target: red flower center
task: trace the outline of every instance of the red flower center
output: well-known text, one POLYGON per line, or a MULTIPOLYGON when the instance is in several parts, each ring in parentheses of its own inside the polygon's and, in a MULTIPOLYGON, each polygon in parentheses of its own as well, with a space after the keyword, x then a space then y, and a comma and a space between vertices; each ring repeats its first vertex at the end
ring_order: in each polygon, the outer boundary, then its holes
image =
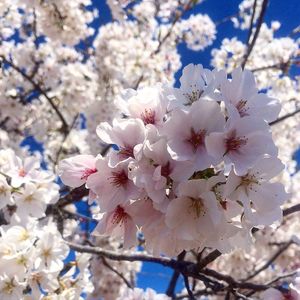
POLYGON ((143 113, 141 113, 141 118, 143 121, 145 125, 150 124, 155 124, 155 111, 154 111, 151 109, 145 109, 143 113))
POLYGON ((115 186, 118 187, 125 186, 128 181, 128 177, 125 171, 123 170, 122 170, 118 172, 111 172, 112 176, 110 177, 111 181, 110 183, 115 186))
POLYGON ((84 170, 81 177, 81 180, 87 180, 88 177, 92 174, 97 172, 97 169, 96 168, 90 169, 89 170, 88 168, 84 170))
POLYGON ((26 172, 25 172, 24 168, 20 168, 22 169, 19 169, 19 176, 21 177, 25 177, 26 176, 26 172))
POLYGON ((247 144, 247 138, 245 137, 236 137, 236 132, 235 130, 231 133, 230 137, 225 140, 225 145, 226 151, 224 155, 225 155, 231 151, 237 151, 243 146, 247 144))
POLYGON ((133 151, 133 147, 126 145, 124 147, 120 147, 119 153, 118 154, 124 158, 134 157, 133 151))
POLYGON ((119 205, 118 205, 115 210, 113 214, 112 221, 113 224, 118 224, 123 222, 127 220, 126 219, 128 215, 125 211, 124 208, 119 205))
POLYGON ((186 140, 194 149, 194 151, 196 151, 198 147, 202 146, 204 145, 204 141, 206 133, 206 130, 200 130, 197 132, 193 129, 195 128, 191 128, 191 133, 190 138, 186 140))
POLYGON ((171 172, 170 163, 168 160, 167 164, 161 167, 161 175, 165 177, 168 177, 170 174, 171 172))

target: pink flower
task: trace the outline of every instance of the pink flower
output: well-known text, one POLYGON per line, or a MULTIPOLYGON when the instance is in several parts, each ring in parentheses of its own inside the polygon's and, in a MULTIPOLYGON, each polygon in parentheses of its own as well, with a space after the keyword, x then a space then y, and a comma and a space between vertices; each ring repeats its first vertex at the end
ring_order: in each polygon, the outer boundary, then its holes
POLYGON ((280 207, 290 196, 286 193, 282 184, 277 182, 273 183, 269 182, 269 180, 280 173, 284 167, 278 158, 262 158, 256 162, 254 166, 243 176, 237 176, 231 169, 225 188, 225 194, 234 200, 238 200, 243 203, 245 216, 253 225, 270 225, 276 221, 281 220, 282 216, 282 211, 280 207))
POLYGON ((108 158, 98 157, 96 163, 96 167, 98 171, 90 176, 87 181, 87 187, 91 189, 98 197, 98 200, 100 204, 101 212, 114 210, 118 205, 123 205, 128 201, 132 199, 137 199, 140 193, 140 191, 128 177, 128 165, 131 160, 130 158, 121 162, 117 165, 115 167, 111 167, 108 163, 108 158))
POLYGON ((131 90, 127 91, 123 98, 119 98, 116 103, 121 109, 125 114, 132 118, 137 118, 142 120, 145 125, 151 124, 157 126, 161 126, 164 121, 164 117, 167 111, 168 99, 164 93, 164 87, 160 83, 152 87, 146 87, 136 90, 138 91, 131 90))
POLYGON ((279 102, 275 99, 270 97, 265 94, 259 93, 256 86, 254 75, 248 70, 243 70, 240 68, 236 68, 232 73, 232 80, 230 81, 225 78, 224 79, 221 84, 221 92, 223 100, 225 103, 229 117, 233 118, 240 117, 242 118, 246 116, 256 117, 271 122, 277 118, 281 107, 279 102))
POLYGON ((96 165, 96 158, 91 155, 78 155, 73 157, 62 160, 59 164, 58 169, 58 174, 65 185, 72 187, 78 187, 86 183, 89 176, 97 172, 96 165))
POLYGON ((166 214, 166 223, 169 228, 176 230, 178 238, 197 241, 200 245, 204 245, 206 241, 210 239, 211 235, 216 235, 219 227, 223 220, 221 208, 218 205, 217 200, 213 192, 209 188, 207 180, 189 180, 189 181, 181 183, 178 188, 178 196, 170 202, 166 214))
POLYGON ((173 186, 175 185, 174 181, 178 182, 182 180, 187 180, 193 173, 193 167, 192 163, 173 160, 167 150, 166 139, 161 138, 152 144, 147 140, 143 149, 143 158, 137 162, 131 162, 129 169, 130 169, 129 176, 137 186, 145 189, 149 197, 156 203, 161 203, 167 200, 166 197, 166 193, 170 186, 171 181, 173 186))
POLYGON ((199 100, 213 100, 216 98, 216 94, 214 93, 215 87, 215 83, 213 74, 210 70, 206 69, 205 70, 201 64, 196 65, 192 64, 188 64, 184 69, 180 80, 181 85, 179 89, 174 88, 172 91, 174 95, 173 99, 171 98, 169 109, 173 109, 177 107, 181 108, 192 105, 195 102, 199 100))
POLYGON ((112 151, 109 157, 109 162, 111 166, 114 166, 121 161, 125 160, 129 158, 134 158, 136 153, 138 153, 141 146, 145 139, 146 131, 145 127, 142 121, 138 119, 134 119, 116 120, 116 118, 113 122, 113 127, 106 122, 101 123, 97 128, 97 133, 101 140, 108 144, 113 144, 117 145, 119 149, 116 153, 112 151))
POLYGON ((117 205, 112 211, 102 214, 101 218, 98 223, 97 227, 95 229, 94 234, 97 233, 103 235, 111 235, 115 237, 123 238, 124 242, 123 248, 129 248, 135 245, 136 241, 136 236, 137 228, 134 222, 130 213, 130 206, 128 202, 127 204, 123 205, 117 205))
POLYGON ((163 134, 166 135, 169 153, 174 160, 181 161, 190 161, 194 164, 193 169, 194 171, 203 170, 209 167, 216 161, 211 155, 210 152, 206 150, 205 140, 208 135, 213 132, 222 131, 225 123, 224 117, 220 110, 219 105, 215 102, 202 100, 194 103, 188 111, 180 110, 178 109, 173 111, 163 130, 163 134))
POLYGON ((246 174, 249 168, 253 166, 256 161, 265 154, 277 156, 277 149, 272 139, 268 125, 263 120, 250 117, 245 117, 234 120, 229 120, 227 124, 227 130, 224 132, 213 132, 206 138, 205 142, 208 153, 220 161, 224 160, 226 167, 229 168, 232 164, 237 175, 242 175, 246 174))

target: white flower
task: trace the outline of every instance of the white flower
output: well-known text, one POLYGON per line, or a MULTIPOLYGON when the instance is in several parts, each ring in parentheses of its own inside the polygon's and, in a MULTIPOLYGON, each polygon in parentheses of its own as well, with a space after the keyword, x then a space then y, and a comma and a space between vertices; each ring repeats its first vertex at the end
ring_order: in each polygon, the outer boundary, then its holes
POLYGON ((139 190, 129 178, 128 175, 128 165, 132 158, 122 161, 114 167, 110 167, 108 163, 108 158, 98 157, 96 163, 96 167, 99 171, 89 176, 87 183, 87 187, 91 189, 98 197, 97 201, 99 201, 102 212, 114 210, 119 204, 123 204, 132 199, 136 199, 140 194, 139 190))
POLYGON ((269 122, 273 121, 277 118, 280 111, 281 107, 279 103, 276 99, 268 97, 265 93, 258 93, 258 91, 253 73, 247 70, 242 70, 240 67, 232 71, 232 80, 225 79, 221 83, 221 93, 230 118, 235 118, 249 116, 263 119, 269 122))
POLYGON ((284 187, 281 183, 271 183, 269 180, 280 173, 284 167, 278 158, 264 158, 257 161, 255 165, 243 176, 237 176, 232 169, 230 173, 225 188, 225 193, 233 200, 238 200, 242 202, 244 207, 245 217, 254 225, 270 225, 278 220, 280 221, 282 217, 282 211, 280 207, 290 196, 285 192, 284 187))
POLYGON ((58 174, 65 185, 72 187, 78 187, 84 184, 87 180, 89 176, 97 171, 96 166, 95 168, 96 158, 91 155, 77 155, 77 156, 62 160, 59 164, 58 170, 58 174))
POLYGON ((109 162, 110 166, 114 167, 121 161, 123 161, 129 158, 134 158, 136 154, 140 151, 141 145, 144 141, 146 134, 145 127, 142 120, 136 119, 130 119, 120 120, 114 119, 113 126, 110 125, 106 122, 101 123, 97 128, 97 133, 101 140, 106 143, 110 145, 112 144, 116 145, 119 149, 116 154, 114 151, 109 157, 109 162))
POLYGON ((6 205, 13 204, 13 201, 11 195, 11 191, 12 189, 10 185, 8 185, 6 178, 2 175, 0 173, 0 209, 6 206, 6 205))
POLYGON ((227 121, 227 127, 225 132, 213 132, 206 138, 205 143, 208 153, 220 161, 224 159, 227 168, 233 165, 237 175, 242 175, 246 174, 248 169, 253 166, 256 161, 265 154, 277 155, 277 149, 275 146, 267 125, 263 120, 257 118, 247 117, 227 121))
POLYGON ((188 111, 176 109, 172 113, 169 119, 164 126, 163 133, 167 137, 168 150, 172 158, 179 161, 190 161, 194 164, 193 169, 194 171, 206 169, 212 164, 216 162, 211 153, 207 149, 205 143, 206 137, 213 132, 222 131, 224 127, 225 121, 223 114, 221 113, 219 105, 215 102, 211 101, 202 100, 194 103, 193 104, 188 111))

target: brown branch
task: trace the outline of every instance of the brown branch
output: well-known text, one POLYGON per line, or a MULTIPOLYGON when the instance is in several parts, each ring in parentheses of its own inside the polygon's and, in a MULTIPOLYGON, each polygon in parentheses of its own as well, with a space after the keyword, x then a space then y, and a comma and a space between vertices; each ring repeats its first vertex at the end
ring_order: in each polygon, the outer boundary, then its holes
POLYGON ((250 24, 250 25, 247 38, 246 42, 247 48, 249 45, 249 43, 253 28, 254 23, 254 19, 257 5, 257 0, 254 0, 252 11, 251 19, 250 24))
POLYGON ((255 271, 254 272, 254 273, 250 275, 246 278, 242 280, 244 282, 249 280, 253 278, 263 271, 264 270, 268 268, 282 253, 288 249, 291 244, 294 242, 290 241, 286 243, 277 250, 268 261, 255 271))
POLYGON ((248 289, 258 291, 262 291, 267 289, 269 287, 268 286, 260 284, 257 284, 249 282, 241 282, 237 281, 232 277, 229 275, 222 274, 214 270, 210 269, 205 269, 202 271, 200 271, 204 274, 213 277, 217 279, 225 282, 229 284, 230 288, 237 288, 248 289))
POLYGON ((298 108, 298 109, 279 118, 274 121, 270 122, 269 125, 272 126, 285 120, 296 115, 296 114, 300 113, 300 108, 298 108))
POLYGON ((79 113, 77 113, 73 119, 72 124, 67 128, 67 132, 65 133, 59 149, 56 155, 56 157, 54 161, 54 166, 56 166, 58 162, 58 161, 63 149, 63 146, 65 142, 69 136, 76 123, 78 116, 79 118, 79 113))
POLYGON ((268 4, 268 0, 264 0, 262 4, 262 5, 259 17, 257 22, 257 26, 253 37, 251 41, 251 42, 247 48, 247 51, 244 57, 243 61, 241 65, 243 69, 245 69, 244 68, 251 53, 253 49, 259 34, 266 10, 268 4))
POLYGON ((183 274, 184 281, 187 292, 189 296, 189 299, 193 300, 197 300, 196 299, 191 289, 190 288, 189 284, 188 277, 183 274))
MULTIPOLYGON (((172 277, 169 283, 168 287, 166 291, 166 295, 170 297, 174 297, 175 295, 175 293, 174 292, 176 287, 177 281, 180 275, 180 272, 177 270, 176 269, 173 273, 172 277)), ((183 261, 186 254, 186 251, 182 251, 178 256, 177 261, 183 261)))
POLYGON ((104 257, 101 257, 102 261, 104 265, 105 266, 110 270, 121 278, 127 286, 128 288, 133 289, 133 287, 129 281, 125 278, 125 276, 116 269, 111 266, 106 260, 104 257))
POLYGON ((53 101, 53 99, 48 96, 46 92, 42 89, 38 83, 37 83, 28 75, 21 69, 11 61, 7 60, 3 55, 0 55, 0 58, 11 67, 21 75, 29 82, 30 82, 35 89, 45 97, 61 121, 62 122, 62 126, 61 130, 62 130, 64 134, 66 134, 68 129, 68 125, 64 117, 57 107, 53 101))
POLYGON ((220 256, 223 254, 218 250, 214 250, 201 260, 197 265, 198 269, 200 270, 202 269, 212 262, 220 256))
POLYGON ((300 211, 300 203, 298 204, 297 204, 288 208, 284 209, 283 212, 283 216, 287 216, 293 213, 298 212, 300 211))
POLYGON ((192 5, 193 7, 194 0, 190 0, 188 3, 183 6, 183 9, 176 14, 174 19, 171 25, 169 30, 163 38, 159 42, 159 44, 157 48, 153 53, 153 54, 157 54, 160 50, 162 46, 165 42, 170 36, 171 35, 175 25, 186 12, 191 9, 192 5))
POLYGON ((102 249, 103 248, 97 247, 84 246, 69 242, 66 241, 67 245, 72 249, 78 252, 94 254, 102 256, 112 260, 121 261, 128 261, 132 262, 136 261, 147 262, 157 263, 166 267, 169 267, 173 269, 181 269, 178 261, 165 257, 155 257, 145 254, 136 253, 130 254, 124 254, 111 251, 102 249))

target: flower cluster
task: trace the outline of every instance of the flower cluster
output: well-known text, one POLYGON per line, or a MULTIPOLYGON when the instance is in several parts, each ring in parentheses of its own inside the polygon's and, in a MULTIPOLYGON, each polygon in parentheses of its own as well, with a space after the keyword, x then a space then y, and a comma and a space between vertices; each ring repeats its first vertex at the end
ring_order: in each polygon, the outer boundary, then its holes
POLYGON ((59 198, 59 186, 53 182, 55 178, 54 174, 46 170, 42 170, 40 166, 40 158, 32 156, 22 160, 10 149, 0 151, 0 207, 3 211, 7 222, 25 225, 33 219, 41 218, 44 217, 47 205, 55 203, 59 198))
POLYGON ((277 149, 274 144, 268 123, 276 119, 280 110, 280 105, 275 99, 258 92, 254 78, 250 71, 238 69, 234 70, 230 79, 224 71, 210 71, 199 65, 190 64, 183 70, 180 89, 161 84, 136 90, 129 90, 116 100, 116 104, 126 118, 116 117, 111 124, 105 122, 100 124, 97 129, 98 137, 106 144, 115 145, 106 157, 101 156, 81 155, 60 161, 59 173, 63 182, 73 188, 85 184, 90 191, 90 200, 96 199, 101 211, 99 222, 95 231, 101 234, 108 234, 124 238, 124 248, 135 246, 137 229, 141 230, 144 236, 147 250, 156 254, 162 253, 173 255, 195 248, 212 247, 224 252, 239 246, 246 246, 251 238, 250 234, 252 226, 265 226, 281 220, 282 212, 280 207, 288 197, 282 184, 271 180, 283 170, 283 165, 277 157, 277 149))

